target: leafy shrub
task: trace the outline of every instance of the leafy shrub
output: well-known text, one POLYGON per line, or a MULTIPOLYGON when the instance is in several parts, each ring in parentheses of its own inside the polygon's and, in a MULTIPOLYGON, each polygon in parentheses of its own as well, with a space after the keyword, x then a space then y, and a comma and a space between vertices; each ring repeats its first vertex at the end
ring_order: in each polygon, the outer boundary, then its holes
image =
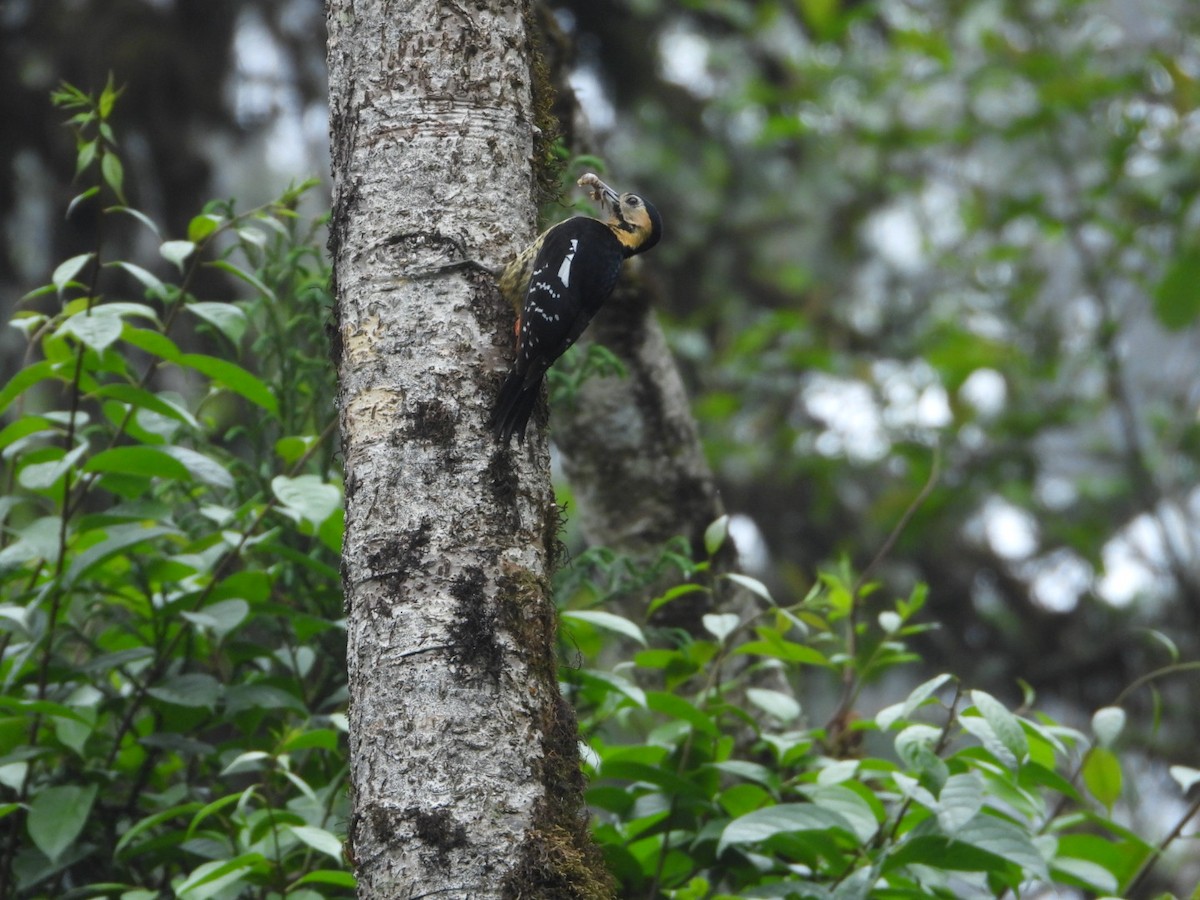
POLYGON ((69 208, 112 200, 99 217, 96 249, 59 264, 48 284, 26 296, 12 323, 29 338, 28 362, 0 393, 0 410, 10 420, 0 433, 6 483, 0 542, 0 781, 6 826, 0 838, 0 895, 174 897, 236 896, 240 886, 259 885, 290 897, 347 896, 354 881, 340 868, 345 796, 344 646, 337 562, 341 535, 341 486, 332 464, 333 383, 323 331, 329 271, 313 240, 323 223, 304 221, 294 210, 307 184, 260 208, 239 214, 230 203, 215 203, 191 220, 186 238, 165 240, 155 222, 125 202, 124 172, 110 120, 117 94, 111 83, 95 98, 65 85, 54 97, 77 136, 77 175, 92 180, 69 208), (134 220, 159 247, 157 269, 106 256, 106 230, 120 218, 134 220), (238 299, 200 299, 199 283, 238 299), (185 351, 184 340, 216 348, 214 353, 185 351))
MULTIPOLYGON (((1142 881, 1160 850, 1118 823, 1111 812, 1122 790, 1122 767, 1113 747, 1125 722, 1116 706, 1097 711, 1090 736, 1028 709, 1018 711, 944 673, 925 681, 867 719, 855 712, 860 690, 869 682, 903 683, 903 669, 920 661, 907 642, 927 627, 915 621, 925 602, 923 588, 881 610, 871 622, 864 618, 870 588, 843 572, 824 574, 808 596, 793 604, 777 604, 763 585, 744 576, 728 574, 757 599, 756 612, 704 615, 705 639, 681 638, 676 647, 651 648, 637 623, 595 609, 564 612, 572 654, 592 654, 604 646, 599 628, 644 646, 613 668, 564 667, 562 675, 580 711, 597 837, 626 896, 693 898, 884 898, 1020 896, 1030 887, 1056 885, 1111 895, 1142 881), (823 685, 836 700, 825 724, 813 724, 797 699, 805 682, 823 685)), ((629 567, 627 559, 591 557, 597 584, 605 585, 629 567)), ((703 586, 709 562, 685 572, 692 581, 661 596, 651 607, 703 586)), ((603 595, 575 573, 567 598, 603 595)), ((1171 771, 1186 792, 1200 773, 1177 766, 1171 771)), ((722 522, 709 531, 711 554, 724 537, 722 522)), ((1194 802, 1179 825, 1197 812, 1194 802)))

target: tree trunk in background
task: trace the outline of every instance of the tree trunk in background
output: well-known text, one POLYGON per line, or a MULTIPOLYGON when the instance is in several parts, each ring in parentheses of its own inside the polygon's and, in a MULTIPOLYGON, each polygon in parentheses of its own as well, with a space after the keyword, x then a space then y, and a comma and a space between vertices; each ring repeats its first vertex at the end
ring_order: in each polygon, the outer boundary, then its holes
POLYGON ((610 881, 587 833, 574 716, 557 691, 554 648, 555 621, 547 574, 557 523, 544 440, 534 430, 524 448, 501 448, 486 429, 487 416, 511 352, 511 321, 490 278, 436 268, 469 257, 495 266, 532 237, 532 133, 528 5, 495 0, 465 4, 418 0, 396 5, 376 0, 328 0, 330 100, 335 192, 331 229, 336 281, 340 408, 346 483, 346 529, 343 570, 347 606, 352 806, 349 839, 363 898, 456 897, 574 898, 611 896, 610 881))

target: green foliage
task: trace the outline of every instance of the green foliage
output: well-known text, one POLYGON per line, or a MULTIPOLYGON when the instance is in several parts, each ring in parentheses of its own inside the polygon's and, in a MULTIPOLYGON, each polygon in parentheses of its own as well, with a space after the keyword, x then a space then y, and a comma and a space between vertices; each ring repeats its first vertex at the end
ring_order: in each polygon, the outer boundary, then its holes
MULTIPOLYGON (((886 605, 846 569, 825 573, 803 600, 779 605, 755 578, 724 575, 746 590, 748 612, 704 615, 704 635, 649 649, 639 624, 607 612, 602 619, 569 609, 562 615, 569 651, 562 677, 580 713, 597 839, 626 896, 701 898, 987 897, 1052 885, 1114 896, 1141 878, 1161 850, 1120 825, 1111 811, 1122 795, 1122 761, 1115 746, 1126 724, 1123 710, 1112 706, 1096 712, 1091 736, 1028 709, 1031 698, 1018 710, 946 673, 914 685, 912 640, 923 632, 924 587, 886 605), (626 642, 630 655, 602 668, 598 658, 611 659, 612 643, 594 641, 598 629, 626 642), (869 716, 860 713, 862 689, 892 700, 869 716), (819 714, 800 703, 803 696, 839 698, 819 714)), ((648 583, 661 562, 637 577, 630 561, 608 554, 579 561, 602 583, 648 583)), ((588 579, 576 576, 560 585, 564 603, 589 605, 597 594, 588 579)), ((711 566, 707 560, 684 571, 690 589, 710 590, 711 566)), ((709 527, 705 544, 710 557, 726 538, 723 521, 709 527)), ((1173 774, 1185 791, 1197 782, 1195 771, 1177 766, 1173 774)), ((659 606, 688 592, 674 587, 651 605, 659 606)))
POLYGON ((119 93, 110 82, 96 98, 65 85, 54 96, 77 137, 77 176, 87 184, 70 208, 105 202, 93 251, 60 263, 48 284, 29 293, 11 323, 28 337, 27 363, 0 392, 5 493, 0 500, 0 816, 0 896, 121 896, 234 897, 253 885, 260 896, 350 896, 353 883, 341 859, 345 804, 344 638, 337 562, 341 539, 341 484, 333 463, 333 381, 323 330, 329 302, 327 266, 315 243, 323 223, 304 221, 294 210, 307 184, 258 209, 237 213, 232 203, 215 203, 191 220, 186 238, 166 239, 152 219, 125 203, 126 176, 109 118, 119 93), (133 218, 157 244, 162 260, 139 263, 105 257, 105 233, 116 218, 133 218))

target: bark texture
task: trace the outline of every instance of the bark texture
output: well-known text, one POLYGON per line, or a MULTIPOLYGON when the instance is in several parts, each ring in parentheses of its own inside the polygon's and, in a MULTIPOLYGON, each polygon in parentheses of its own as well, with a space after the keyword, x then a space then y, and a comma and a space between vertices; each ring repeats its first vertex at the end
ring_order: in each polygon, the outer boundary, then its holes
POLYGON ((547 575, 558 526, 544 439, 532 432, 524 448, 504 449, 487 432, 488 413, 511 353, 511 319, 489 277, 438 268, 468 258, 496 266, 533 236, 533 125, 527 2, 439 0, 327 0, 334 194, 331 240, 336 280, 339 398, 346 480, 346 531, 343 568, 347 611, 353 806, 348 838, 363 898, 611 897, 611 885, 587 832, 573 713, 558 694, 554 659, 554 616, 547 575))

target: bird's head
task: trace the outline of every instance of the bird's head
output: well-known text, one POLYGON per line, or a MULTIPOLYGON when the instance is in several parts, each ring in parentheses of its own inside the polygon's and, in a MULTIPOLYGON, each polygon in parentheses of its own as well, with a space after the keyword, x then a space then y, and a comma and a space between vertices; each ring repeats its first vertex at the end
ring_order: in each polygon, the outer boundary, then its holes
POLYGON ((625 249, 626 256, 632 256, 649 250, 660 241, 662 233, 662 220, 656 208, 638 194, 630 193, 619 194, 593 174, 589 173, 580 178, 578 184, 589 189, 592 199, 601 206, 601 218, 613 231, 625 249))

